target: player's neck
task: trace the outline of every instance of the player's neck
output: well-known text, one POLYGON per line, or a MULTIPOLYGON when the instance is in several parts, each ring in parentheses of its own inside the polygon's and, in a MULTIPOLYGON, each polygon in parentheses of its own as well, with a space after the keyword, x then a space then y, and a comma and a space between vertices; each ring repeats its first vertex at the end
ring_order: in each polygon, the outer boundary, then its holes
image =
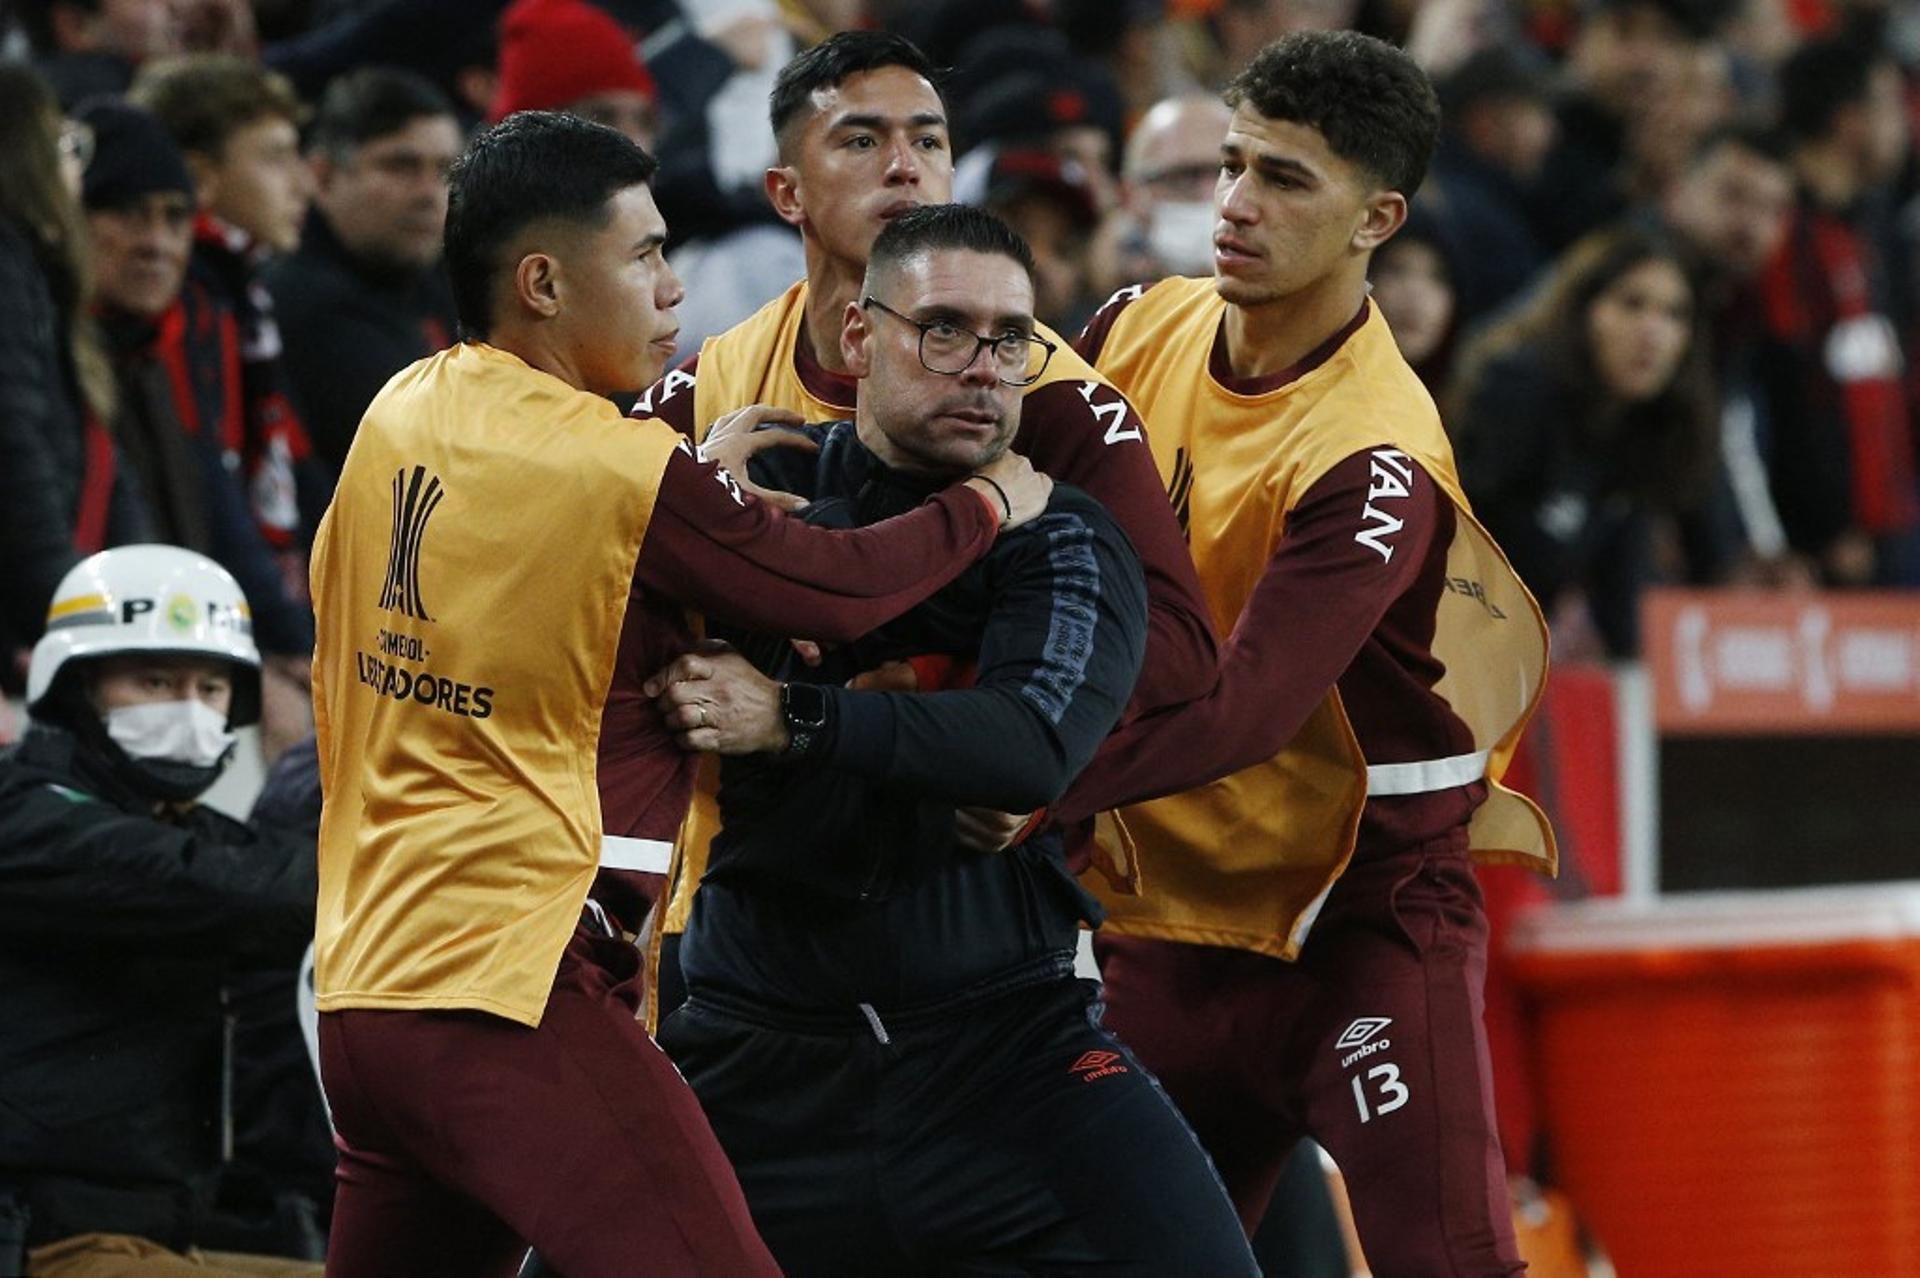
POLYGON ((806 245, 808 293, 802 338, 815 362, 829 372, 845 375, 847 368, 839 346, 847 303, 857 301, 864 281, 865 265, 831 257, 810 240, 806 245))
POLYGON ((1292 295, 1254 306, 1228 305, 1224 322, 1228 361, 1235 378, 1254 379, 1276 375, 1296 366, 1329 340, 1352 320, 1366 298, 1364 264, 1356 273, 1328 277, 1292 295))
POLYGON ((485 341, 494 348, 516 357, 532 368, 555 377, 577 390, 587 389, 577 361, 564 342, 553 340, 548 328, 510 322, 496 323, 485 341))

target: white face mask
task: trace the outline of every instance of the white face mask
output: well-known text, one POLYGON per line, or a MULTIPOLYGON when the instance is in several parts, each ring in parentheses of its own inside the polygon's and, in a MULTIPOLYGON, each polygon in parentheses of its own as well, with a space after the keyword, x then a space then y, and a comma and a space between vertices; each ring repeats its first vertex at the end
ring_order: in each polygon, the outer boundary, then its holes
POLYGON ((228 728, 226 717, 198 700, 179 700, 120 707, 107 711, 103 718, 109 736, 130 758, 181 763, 206 768, 220 763, 237 738, 228 728))
POLYGON ((1164 201, 1154 205, 1150 213, 1148 229, 1148 245, 1154 256, 1169 269, 1180 275, 1209 276, 1213 271, 1213 229, 1217 220, 1211 201, 1164 201))

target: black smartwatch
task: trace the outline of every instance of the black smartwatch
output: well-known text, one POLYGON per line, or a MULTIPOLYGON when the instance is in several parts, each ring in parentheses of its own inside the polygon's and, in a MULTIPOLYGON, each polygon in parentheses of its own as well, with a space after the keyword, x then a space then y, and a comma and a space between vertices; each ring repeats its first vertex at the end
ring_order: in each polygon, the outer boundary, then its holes
POLYGON ((827 725, 828 697, 820 685, 788 682, 781 686, 781 713, 790 738, 785 754, 804 757, 817 745, 827 725))

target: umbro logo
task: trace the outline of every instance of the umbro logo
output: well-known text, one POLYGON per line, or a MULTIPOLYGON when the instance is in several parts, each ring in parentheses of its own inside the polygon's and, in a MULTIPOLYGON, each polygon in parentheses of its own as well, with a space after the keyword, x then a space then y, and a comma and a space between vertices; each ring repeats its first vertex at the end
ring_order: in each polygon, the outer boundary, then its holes
POLYGON ((1120 1053, 1106 1050, 1090 1050, 1085 1052, 1069 1066, 1069 1072, 1079 1074, 1083 1081, 1090 1082, 1099 1078, 1130 1072, 1120 1053))
POLYGON ((1340 1036, 1334 1045, 1337 1050, 1355 1047, 1368 1041, 1392 1023, 1389 1017, 1363 1017, 1353 1021, 1340 1036))
POLYGON ((1348 1053, 1340 1059, 1343 1068, 1358 1060, 1391 1047, 1391 1039, 1380 1036, 1393 1021, 1387 1017, 1363 1017, 1355 1020, 1344 1030, 1334 1044, 1335 1050, 1348 1053))

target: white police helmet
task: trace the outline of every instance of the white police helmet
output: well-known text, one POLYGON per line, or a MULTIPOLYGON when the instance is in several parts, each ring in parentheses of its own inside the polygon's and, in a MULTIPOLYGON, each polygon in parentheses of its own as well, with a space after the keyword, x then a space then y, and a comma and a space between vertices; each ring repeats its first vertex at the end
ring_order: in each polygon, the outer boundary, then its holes
POLYGON ((260 656, 253 639, 250 608, 237 582, 224 568, 201 554, 175 546, 147 544, 118 547, 94 554, 76 566, 60 581, 48 612, 46 632, 33 649, 28 676, 28 707, 37 714, 62 685, 62 675, 80 663, 117 654, 148 652, 213 657, 235 666, 234 696, 229 721, 235 728, 258 721, 260 705, 259 676, 260 656))

